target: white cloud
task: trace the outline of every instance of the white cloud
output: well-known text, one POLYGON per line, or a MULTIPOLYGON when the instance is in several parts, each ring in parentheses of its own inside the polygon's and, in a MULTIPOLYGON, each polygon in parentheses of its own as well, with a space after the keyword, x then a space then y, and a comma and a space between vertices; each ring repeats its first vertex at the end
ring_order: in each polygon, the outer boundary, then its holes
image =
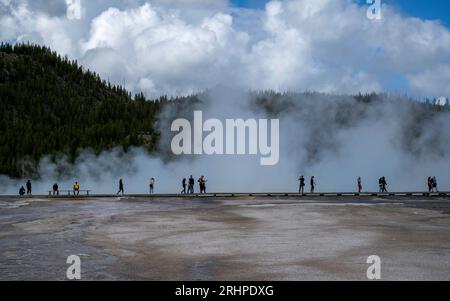
POLYGON ((450 65, 437 65, 418 74, 409 76, 409 80, 412 88, 415 93, 423 95, 434 95, 437 97, 442 96, 446 96, 450 95, 450 65))
POLYGON ((393 74, 402 75, 409 86, 407 93, 430 96, 450 94, 448 86, 450 59, 450 33, 447 28, 436 22, 404 17, 387 5, 383 5, 383 21, 371 21, 366 16, 366 9, 349 0, 297 0, 269 2, 264 10, 252 13, 247 9, 231 8, 227 1, 186 0, 154 1, 135 0, 121 1, 83 1, 85 15, 81 20, 68 20, 59 8, 43 5, 38 7, 27 0, 10 1, 2 0, 0 4, 0 40, 29 41, 47 45, 59 52, 80 60, 83 64, 116 83, 126 82, 127 87, 136 91, 143 90, 149 95, 190 93, 220 84, 255 89, 302 90, 316 90, 324 92, 353 93, 385 90, 385 79, 393 74))

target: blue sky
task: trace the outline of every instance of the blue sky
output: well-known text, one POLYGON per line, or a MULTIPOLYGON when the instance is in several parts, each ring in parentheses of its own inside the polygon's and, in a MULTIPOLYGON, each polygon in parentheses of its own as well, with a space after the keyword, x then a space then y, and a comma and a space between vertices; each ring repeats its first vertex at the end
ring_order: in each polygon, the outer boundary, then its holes
MULTIPOLYGON (((446 26, 450 28, 450 0, 382 0, 382 2, 396 7, 403 15, 416 17, 428 20, 439 20, 446 26)), ((232 3, 237 6, 251 8, 263 8, 267 0, 232 0, 232 3)), ((366 0, 354 0, 362 5, 366 4, 366 0)))

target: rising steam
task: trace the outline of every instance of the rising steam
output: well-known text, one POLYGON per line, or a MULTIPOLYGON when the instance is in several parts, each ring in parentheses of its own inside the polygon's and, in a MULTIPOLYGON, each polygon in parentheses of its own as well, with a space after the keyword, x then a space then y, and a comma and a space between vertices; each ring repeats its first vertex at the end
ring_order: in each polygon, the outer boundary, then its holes
MULTIPOLYGON (((315 175, 317 183, 316 191, 356 191, 356 177, 362 176, 365 191, 378 190, 377 178, 385 176, 389 184, 388 189, 395 191, 421 191, 425 189, 427 176, 436 175, 441 191, 450 187, 450 114, 448 110, 437 111, 435 107, 388 95, 379 96, 369 103, 358 102, 352 97, 310 93, 294 94, 249 93, 223 87, 219 87, 200 94, 197 104, 180 104, 175 111, 172 106, 161 112, 158 125, 161 135, 159 155, 149 155, 142 149, 136 148, 124 153, 118 149, 103 152, 97 157, 87 150, 83 151, 73 166, 62 156, 55 164, 45 157, 40 163, 40 180, 33 183, 33 194, 47 194, 54 182, 58 182, 61 189, 70 189, 76 177, 81 184, 81 189, 90 189, 95 193, 115 193, 118 189, 118 180, 123 177, 126 193, 147 193, 150 177, 156 178, 155 193, 178 193, 181 189, 181 179, 192 174, 196 178, 204 174, 208 180, 207 190, 211 192, 265 192, 298 191, 298 177, 315 175), (231 118, 278 118, 280 122, 280 162, 274 166, 260 166, 258 156, 173 156, 170 152, 170 141, 174 134, 170 132, 170 125, 173 120, 180 117, 192 119, 194 110, 202 110, 205 117, 222 119, 231 118)), ((24 182, 2 177, 1 193, 15 194, 24 182)))

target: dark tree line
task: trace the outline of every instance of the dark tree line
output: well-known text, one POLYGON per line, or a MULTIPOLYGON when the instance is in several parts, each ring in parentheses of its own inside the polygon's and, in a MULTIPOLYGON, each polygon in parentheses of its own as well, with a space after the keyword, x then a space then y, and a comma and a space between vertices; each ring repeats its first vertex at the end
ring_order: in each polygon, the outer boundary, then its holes
POLYGON ((156 149, 158 134, 154 127, 157 116, 162 106, 168 101, 166 97, 156 100, 148 100, 141 94, 133 96, 122 87, 109 84, 101 79, 97 74, 85 70, 76 62, 60 56, 46 47, 24 44, 18 45, 0 44, 0 173, 15 177, 35 175, 37 164, 44 155, 67 154, 72 162, 77 156, 80 149, 90 148, 97 153, 121 145, 125 151, 132 146, 145 146, 150 153, 156 149))

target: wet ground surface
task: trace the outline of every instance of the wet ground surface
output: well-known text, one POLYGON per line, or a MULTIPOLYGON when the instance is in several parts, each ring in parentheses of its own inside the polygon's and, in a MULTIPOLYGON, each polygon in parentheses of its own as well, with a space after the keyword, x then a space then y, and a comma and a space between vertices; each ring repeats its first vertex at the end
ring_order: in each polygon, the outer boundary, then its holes
POLYGON ((78 255, 81 259, 82 280, 366 280, 367 257, 374 254, 381 258, 381 274, 383 280, 450 280, 450 198, 407 198, 347 197, 303 199, 287 198, 168 199, 124 198, 112 198, 51 200, 43 198, 17 199, 0 198, 0 280, 66 280, 67 256, 78 255))

